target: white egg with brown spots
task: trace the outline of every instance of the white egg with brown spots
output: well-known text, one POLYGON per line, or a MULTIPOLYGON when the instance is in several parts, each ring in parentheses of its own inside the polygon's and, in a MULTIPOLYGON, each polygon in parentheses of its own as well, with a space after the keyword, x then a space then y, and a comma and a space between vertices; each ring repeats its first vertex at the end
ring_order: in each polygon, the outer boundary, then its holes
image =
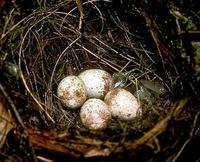
POLYGON ((85 86, 83 82, 79 77, 75 76, 68 76, 61 80, 61 81, 58 86, 57 91, 57 95, 59 99, 60 99, 64 106, 68 107, 66 108, 74 109, 82 106, 83 104, 86 100, 87 96, 85 86))
POLYGON ((107 106, 102 100, 94 98, 91 98, 86 101, 81 108, 80 113, 80 118, 82 122, 83 125, 87 128, 91 130, 101 130, 106 128, 111 119, 111 114, 107 106))
POLYGON ((79 75, 79 76, 83 81, 85 84, 88 98, 98 98, 103 99, 106 93, 111 89, 112 85, 112 76, 107 72, 103 70, 99 69, 88 69, 90 70, 86 70, 79 75))
POLYGON ((115 88, 117 89, 113 89, 107 93, 104 100, 105 102, 108 106, 109 110, 110 110, 113 117, 116 118, 126 121, 132 120, 137 116, 139 109, 139 104, 136 97, 134 96, 128 91, 122 88, 115 88))

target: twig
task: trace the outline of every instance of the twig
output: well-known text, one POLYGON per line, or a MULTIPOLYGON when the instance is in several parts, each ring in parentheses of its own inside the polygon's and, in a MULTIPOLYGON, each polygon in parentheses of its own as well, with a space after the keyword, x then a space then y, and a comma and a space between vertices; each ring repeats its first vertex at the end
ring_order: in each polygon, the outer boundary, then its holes
POLYGON ((155 21, 151 19, 149 14, 148 14, 145 10, 141 11, 142 16, 143 16, 146 23, 149 28, 149 31, 151 35, 153 42, 154 40, 155 46, 160 57, 162 63, 163 69, 167 77, 168 76, 169 78, 168 74, 165 69, 166 69, 166 64, 164 60, 166 59, 168 60, 170 64, 169 64, 173 69, 176 73, 177 75, 178 73, 178 71, 176 65, 174 63, 174 59, 173 61, 174 56, 171 50, 163 41, 160 33, 158 29, 158 27, 155 21))
POLYGON ((41 161, 42 162, 54 162, 54 161, 47 158, 41 156, 37 156, 37 159, 41 161))
POLYGON ((0 84, 0 90, 1 90, 3 94, 6 98, 8 100, 8 104, 9 103, 16 118, 18 122, 22 127, 24 131, 25 136, 27 137, 28 143, 31 150, 34 162, 37 162, 37 160, 35 152, 32 146, 32 144, 29 138, 28 132, 26 127, 23 122, 19 114, 15 105, 12 100, 9 96, 1 83, 0 84))
POLYGON ((104 22, 103 15, 100 10, 93 2, 93 1, 90 0, 89 2, 93 5, 94 5, 94 6, 99 14, 101 19, 101 28, 100 33, 102 33, 104 28, 104 22))
POLYGON ((113 69, 117 71, 118 71, 120 70, 110 64, 108 62, 104 57, 104 59, 94 53, 82 45, 78 43, 76 43, 77 45, 86 51, 100 60, 113 69))
POLYGON ((139 148, 144 144, 146 143, 154 137, 155 137, 162 133, 167 127, 169 120, 170 122, 171 116, 168 116, 161 121, 155 125, 156 126, 144 135, 144 136, 137 140, 133 143, 129 144, 125 144, 125 148, 127 148, 127 150, 135 150, 139 148))
POLYGON ((139 149, 140 147, 148 142, 152 139, 157 137, 157 136, 165 131, 168 125, 168 124, 172 117, 174 117, 178 116, 181 111, 184 107, 187 102, 187 100, 182 100, 184 101, 180 101, 178 106, 176 108, 172 107, 172 110, 170 114, 162 120, 159 122, 149 131, 143 136, 141 138, 130 144, 131 143, 128 143, 124 145, 126 149, 130 151, 133 150, 139 149))
POLYGON ((25 129, 25 126, 16 108, 13 102, 9 96, 1 83, 0 84, 0 89, 1 91, 8 101, 14 113, 17 120, 21 126, 25 129))
POLYGON ((55 122, 45 109, 43 107, 41 104, 31 91, 27 84, 26 80, 25 79, 22 71, 21 64, 22 55, 23 47, 25 40, 26 37, 33 27, 37 25, 37 23, 41 22, 42 21, 54 13, 55 12, 53 12, 49 13, 49 14, 45 16, 36 23, 29 27, 28 31, 25 34, 21 42, 20 48, 19 51, 19 70, 20 76, 23 82, 26 89, 33 99, 35 101, 42 111, 44 111, 46 115, 53 123, 55 122))
POLYGON ((172 160, 172 162, 176 162, 177 160, 183 152, 184 150, 192 139, 195 133, 195 128, 199 127, 197 125, 200 114, 200 112, 198 112, 195 116, 191 131, 189 135, 189 138, 185 141, 183 145, 177 154, 172 160))
POLYGON ((82 22, 84 17, 83 10, 83 4, 82 0, 76 0, 76 3, 80 14, 79 21, 79 25, 78 28, 80 32, 82 28, 82 22))

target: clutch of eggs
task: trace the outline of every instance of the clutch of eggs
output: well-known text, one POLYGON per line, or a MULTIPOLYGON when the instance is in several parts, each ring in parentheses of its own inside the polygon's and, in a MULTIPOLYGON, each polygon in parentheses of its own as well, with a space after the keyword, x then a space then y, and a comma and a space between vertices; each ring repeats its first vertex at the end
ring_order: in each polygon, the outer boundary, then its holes
POLYGON ((112 88, 112 79, 111 75, 107 72, 103 70, 99 69, 90 69, 83 72, 78 76, 68 76, 63 79, 59 84, 57 89, 57 93, 58 97, 64 105, 68 108, 73 109, 81 107, 80 114, 80 118, 83 125, 87 128, 91 130, 101 130, 106 128, 112 117, 120 119, 126 121, 133 120, 137 115, 139 109, 139 105, 136 98, 128 91, 122 88, 112 88), (100 100, 104 98, 104 101, 100 100), (86 101, 87 97, 89 99, 86 101))

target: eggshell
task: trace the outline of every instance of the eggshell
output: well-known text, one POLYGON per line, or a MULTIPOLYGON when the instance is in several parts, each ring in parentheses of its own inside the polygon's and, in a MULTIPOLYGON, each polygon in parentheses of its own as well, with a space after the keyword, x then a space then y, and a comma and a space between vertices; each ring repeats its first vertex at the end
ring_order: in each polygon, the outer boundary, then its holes
POLYGON ((139 109, 139 105, 137 101, 136 97, 135 97, 128 91, 122 88, 115 88, 117 89, 113 89, 107 93, 104 100, 105 102, 108 106, 109 110, 110 110, 113 117, 121 119, 126 121, 134 119, 137 115, 137 113, 139 109))
POLYGON ((99 69, 89 69, 91 70, 87 70, 81 73, 79 76, 83 81, 84 82, 86 87, 87 95, 90 98, 98 98, 102 99, 109 90, 111 89, 112 85, 112 76, 107 72, 103 70, 99 69))
POLYGON ((111 119, 111 114, 107 106, 102 100, 94 98, 91 98, 86 101, 81 108, 80 113, 80 117, 82 122, 84 126, 91 130, 101 130, 107 127, 108 124, 111 119))
POLYGON ((72 109, 80 107, 86 100, 87 96, 85 86, 83 82, 79 77, 75 76, 67 76, 60 82, 57 89, 57 93, 58 97, 65 106, 72 109))

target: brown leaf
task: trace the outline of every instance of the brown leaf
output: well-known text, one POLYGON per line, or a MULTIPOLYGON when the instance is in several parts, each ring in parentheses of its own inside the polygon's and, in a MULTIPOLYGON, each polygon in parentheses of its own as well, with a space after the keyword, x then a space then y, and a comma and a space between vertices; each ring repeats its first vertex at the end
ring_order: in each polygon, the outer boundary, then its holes
POLYGON ((0 101, 0 148, 2 148, 5 142, 6 138, 7 135, 9 131, 13 128, 12 121, 11 113, 9 111, 7 107, 5 107, 5 106, 1 100, 0 101))

